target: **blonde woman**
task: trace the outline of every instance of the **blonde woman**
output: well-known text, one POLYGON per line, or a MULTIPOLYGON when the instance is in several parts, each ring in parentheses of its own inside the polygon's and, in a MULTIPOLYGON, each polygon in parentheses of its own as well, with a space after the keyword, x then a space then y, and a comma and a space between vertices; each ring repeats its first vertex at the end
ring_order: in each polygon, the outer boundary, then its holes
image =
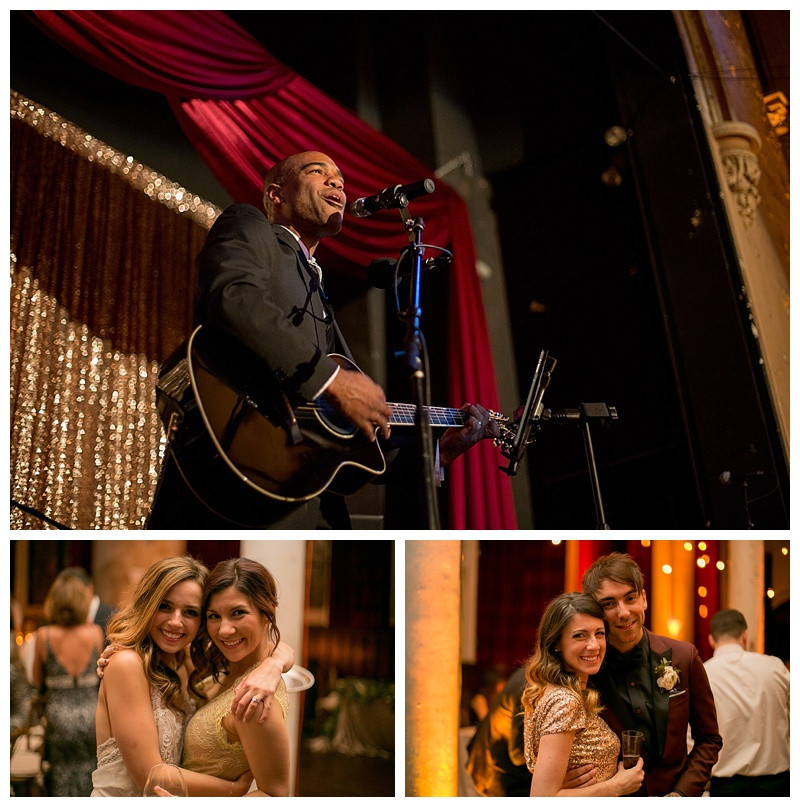
MULTIPOLYGON (((116 649, 112 663, 104 668, 96 712, 97 748, 97 767, 93 775, 93 796, 141 796, 150 768, 161 762, 181 765, 185 722, 195 709, 195 699, 202 700, 202 696, 190 683, 192 668, 188 650, 200 627, 203 588, 208 574, 204 565, 188 557, 159 560, 147 570, 137 586, 129 604, 114 616, 108 625, 108 639, 116 649)), ((183 771, 189 796, 244 795, 252 779, 248 773, 235 782, 190 771, 183 771)), ((282 668, 292 663, 278 655, 269 659, 260 672, 274 683, 261 692, 274 691, 278 685, 282 668)))
POLYGON ((46 596, 44 607, 47 624, 36 630, 32 671, 33 684, 47 695, 45 714, 47 726, 45 738, 44 759, 49 763, 45 782, 49 796, 60 797, 88 796, 91 791, 96 748, 94 718, 98 694, 98 681, 95 671, 96 662, 103 647, 103 633, 100 627, 86 621, 90 603, 90 593, 83 582, 69 568, 57 575, 46 596))
POLYGON ((606 650, 606 626, 602 607, 590 595, 568 592, 556 598, 547 606, 540 623, 536 651, 526 666, 527 686, 523 693, 525 755, 528 768, 533 773, 530 796, 618 796, 637 792, 643 780, 643 762, 640 758, 635 767, 626 770, 618 762, 620 748, 617 736, 599 716, 602 709, 597 692, 587 686, 589 676, 599 671, 606 650), (597 768, 594 784, 568 789, 563 787, 567 771, 591 763, 597 768))

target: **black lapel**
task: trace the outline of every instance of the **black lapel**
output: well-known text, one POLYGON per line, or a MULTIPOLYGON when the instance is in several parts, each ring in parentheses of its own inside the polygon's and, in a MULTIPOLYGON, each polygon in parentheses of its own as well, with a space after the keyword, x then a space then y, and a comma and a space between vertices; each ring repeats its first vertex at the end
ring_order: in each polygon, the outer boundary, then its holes
POLYGON ((667 691, 657 687, 655 668, 662 663, 662 659, 669 663, 672 659, 672 648, 666 646, 660 651, 656 651, 653 646, 653 635, 650 633, 650 649, 649 656, 654 706, 653 710, 655 724, 659 747, 659 754, 663 755, 665 747, 669 712, 669 697, 667 691))

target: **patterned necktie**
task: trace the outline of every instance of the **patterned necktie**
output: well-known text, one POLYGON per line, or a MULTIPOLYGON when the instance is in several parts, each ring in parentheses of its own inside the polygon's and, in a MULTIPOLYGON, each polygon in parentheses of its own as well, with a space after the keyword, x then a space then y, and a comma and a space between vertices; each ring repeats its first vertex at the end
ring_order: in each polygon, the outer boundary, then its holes
POLYGON ((321 288, 322 285, 322 269, 321 267, 314 257, 310 255, 307 260, 309 266, 315 274, 318 283, 321 288))

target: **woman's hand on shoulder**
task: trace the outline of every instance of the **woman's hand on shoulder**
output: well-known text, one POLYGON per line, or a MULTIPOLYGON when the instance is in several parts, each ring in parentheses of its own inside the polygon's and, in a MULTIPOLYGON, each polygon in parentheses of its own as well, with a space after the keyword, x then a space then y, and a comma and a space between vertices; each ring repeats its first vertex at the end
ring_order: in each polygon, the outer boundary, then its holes
POLYGON ((290 669, 294 662, 294 652, 290 646, 280 643, 275 649, 274 653, 266 659, 236 686, 230 711, 237 720, 247 721, 260 707, 259 724, 263 724, 266 720, 276 692, 281 682, 281 673, 290 669))
MULTIPOLYGON (((133 675, 138 676, 142 674, 144 669, 142 659, 137 652, 130 648, 115 646, 109 654, 109 647, 104 650, 103 655, 108 654, 105 658, 105 663, 101 677, 105 682, 108 678, 110 672, 112 678, 117 681, 128 678, 133 675), (110 663, 113 655, 113 664, 110 663)), ((100 659, 98 659, 98 673, 100 676, 100 659)))
POLYGON ((121 650, 121 646, 114 644, 110 644, 104 648, 97 661, 97 675, 102 679, 105 673, 105 670, 114 654, 121 650))

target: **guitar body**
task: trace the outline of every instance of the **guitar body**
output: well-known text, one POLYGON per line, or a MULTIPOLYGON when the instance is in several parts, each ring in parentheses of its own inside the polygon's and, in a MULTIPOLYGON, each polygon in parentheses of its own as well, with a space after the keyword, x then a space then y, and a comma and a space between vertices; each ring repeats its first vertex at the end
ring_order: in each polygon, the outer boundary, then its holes
MULTIPOLYGON (((157 390, 159 409, 176 463, 185 480, 203 502, 218 514, 248 526, 270 523, 276 512, 286 512, 287 506, 311 500, 326 490, 344 495, 354 492, 387 469, 378 441, 370 442, 351 424, 343 420, 324 397, 316 405, 291 408, 275 385, 269 382, 269 373, 255 357, 244 355, 239 345, 234 353, 224 337, 199 327, 162 369, 157 390)), ((344 356, 332 355, 347 372, 361 371, 344 356)))
MULTIPOLYGON (((205 327, 198 327, 186 342, 162 365, 157 384, 157 404, 173 457, 184 480, 205 505, 224 518, 246 527, 266 526, 326 491, 348 496, 387 469, 378 441, 370 441, 335 409, 324 393, 316 402, 292 406, 261 360, 229 336, 205 327)), ((432 427, 462 427, 470 416, 459 410, 426 406, 427 418, 432 427)), ((413 426, 418 412, 414 404, 392 404, 391 426, 413 426)), ((362 372, 344 356, 331 354, 345 372, 362 372)), ((508 435, 503 416, 489 412, 508 435)))

